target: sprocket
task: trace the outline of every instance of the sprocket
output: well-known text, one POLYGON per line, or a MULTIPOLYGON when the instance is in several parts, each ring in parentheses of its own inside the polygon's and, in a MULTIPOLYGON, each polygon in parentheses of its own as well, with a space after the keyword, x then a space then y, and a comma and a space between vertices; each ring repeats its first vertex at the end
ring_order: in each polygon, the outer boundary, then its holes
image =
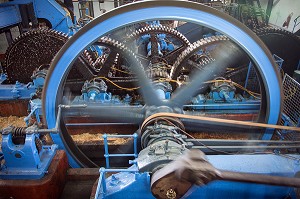
POLYGON ((128 36, 124 43, 126 44, 130 43, 134 40, 139 38, 143 35, 148 34, 152 35, 161 34, 161 33, 169 35, 179 41, 181 45, 177 48, 170 52, 165 53, 162 57, 165 60, 171 65, 176 58, 184 49, 190 45, 190 43, 189 41, 183 34, 176 30, 165 26, 159 25, 161 26, 148 26, 138 29, 128 36))
MULTIPOLYGON (((49 65, 56 54, 69 39, 67 35, 63 33, 51 29, 45 28, 31 30, 21 35, 15 39, 6 52, 4 70, 7 74, 8 78, 7 83, 14 83, 18 81, 22 83, 26 83, 30 82, 33 71, 37 68, 42 65, 49 65)), ((77 67, 72 67, 75 68, 80 67, 84 64, 89 65, 87 55, 83 54, 76 60, 74 64, 77 67)), ((81 75, 74 69, 71 73, 73 78, 81 78, 81 75)))

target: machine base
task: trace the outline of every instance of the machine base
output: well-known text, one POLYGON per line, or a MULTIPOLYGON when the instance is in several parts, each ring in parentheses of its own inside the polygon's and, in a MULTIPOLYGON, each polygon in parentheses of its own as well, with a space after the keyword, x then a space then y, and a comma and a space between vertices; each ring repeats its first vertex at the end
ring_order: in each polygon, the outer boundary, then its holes
POLYGON ((44 199, 54 199, 59 198, 64 188, 66 182, 67 176, 66 177, 68 167, 68 163, 66 153, 63 151, 57 151, 49 167, 48 172, 42 179, 36 180, 0 180, 0 199, 12 198, 17 199, 22 199, 26 198, 37 199, 43 198, 44 199))

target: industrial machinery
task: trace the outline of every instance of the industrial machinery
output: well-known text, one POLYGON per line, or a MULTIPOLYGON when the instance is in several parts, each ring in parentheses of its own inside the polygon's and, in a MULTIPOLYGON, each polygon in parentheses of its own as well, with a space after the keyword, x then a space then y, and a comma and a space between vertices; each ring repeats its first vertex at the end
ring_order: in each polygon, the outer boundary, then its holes
MULTIPOLYGON (((26 174, 37 170, 41 173, 30 175, 31 179, 48 177, 44 173, 51 170, 49 164, 61 151, 65 151, 70 166, 82 170, 93 167, 100 168, 98 178, 90 194, 91 198, 238 198, 244 197, 255 198, 298 198, 300 184, 299 126, 300 111, 298 106, 300 85, 286 73, 283 82, 280 71, 282 65, 276 63, 273 56, 257 35, 240 22, 226 14, 202 4, 188 1, 142 1, 123 6, 106 13, 85 25, 64 44, 55 56, 50 65, 37 66, 32 76, 35 95, 31 100, 31 108, 30 117, 34 116, 36 120, 31 127, 22 129, 9 127, 2 132, 2 150, 4 158, 0 173, 6 179, 15 180, 27 169, 26 174), (107 132, 103 135, 104 161, 95 160, 77 146, 72 137, 71 127, 96 127, 100 132, 103 127, 107 132), (204 26, 216 34, 201 38, 192 43, 179 31, 167 26, 169 20, 192 23, 197 26, 204 26), (114 153, 111 149, 110 138, 128 138, 114 153), (126 161, 130 158, 129 164, 114 165, 116 156, 126 161), (122 133, 115 133, 112 129, 119 125, 125 126, 122 133), (17 163, 24 155, 28 156, 24 165, 17 163), (45 134, 50 134, 51 141, 42 142, 45 134), (249 85, 250 79, 257 87, 255 91, 249 85)), ((57 186, 64 187, 65 178, 57 186)), ((48 33, 54 31, 42 30, 48 33)))

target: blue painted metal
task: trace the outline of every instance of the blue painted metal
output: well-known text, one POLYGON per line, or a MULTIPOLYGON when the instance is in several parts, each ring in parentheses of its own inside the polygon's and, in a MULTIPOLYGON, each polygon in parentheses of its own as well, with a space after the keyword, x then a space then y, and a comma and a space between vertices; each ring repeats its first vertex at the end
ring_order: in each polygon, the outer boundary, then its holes
MULTIPOLYGON (((300 169, 299 155, 294 155, 287 158, 276 155, 217 155, 219 156, 208 155, 207 158, 213 165, 215 167, 221 170, 272 175, 289 177, 293 177, 300 169)), ((99 181, 95 198, 154 198, 151 193, 150 188, 150 177, 149 173, 138 173, 136 168, 133 166, 127 170, 125 169, 117 170, 112 169, 108 170, 101 168, 99 181), (105 172, 120 172, 112 176, 105 179, 105 172)), ((205 186, 199 187, 194 186, 183 198, 246 198, 286 198, 287 196, 291 196, 291 198, 296 198, 295 192, 293 188, 266 185, 262 185, 247 183, 230 182, 222 181, 214 181, 205 186)))
POLYGON ((35 13, 37 18, 43 18, 49 20, 49 21, 52 25, 52 29, 54 29, 62 32, 68 35, 73 35, 76 30, 76 26, 75 28, 69 12, 65 9, 60 6, 55 0, 34 0, 34 7, 35 13))
MULTIPOLYGON (((147 56, 151 56, 151 43, 150 41, 147 45, 147 56)), ((162 50, 161 45, 159 42, 157 46, 158 46, 157 52, 158 51, 159 56, 162 56, 164 54, 160 51, 162 50)))
POLYGON ((204 33, 203 38, 207 38, 213 36, 219 36, 224 35, 222 33, 218 32, 214 32, 214 34, 212 33, 205 34, 204 33))
POLYGON ((46 71, 42 70, 40 71, 35 71, 33 77, 32 76, 33 81, 26 84, 21 83, 17 81, 13 86, 13 84, 7 85, 9 84, 1 84, 5 79, 6 81, 6 74, 1 74, 0 77, 0 100, 5 100, 24 99, 31 99, 32 96, 36 93, 37 89, 42 89, 45 79, 46 75, 46 71))
POLYGON ((11 133, 7 134, 2 134, 2 151, 4 155, 5 162, 0 168, 0 179, 38 179, 42 178, 45 174, 56 152, 57 145, 46 146, 42 146, 42 148, 39 153, 35 143, 35 139, 38 138, 38 134, 26 134, 25 143, 18 145, 13 143, 12 138, 12 134, 11 133))
MULTIPOLYGON (((138 154, 137 147, 137 140, 138 136, 137 133, 132 134, 134 135, 111 135, 105 134, 101 137, 104 139, 104 155, 106 162, 106 168, 109 169, 110 167, 110 163, 109 158, 112 157, 132 157, 137 158, 138 154), (108 138, 133 138, 134 149, 133 154, 109 154, 108 143, 108 138)), ((133 161, 132 163, 134 163, 133 161)))
POLYGON ((25 122, 27 126, 30 126, 30 122, 29 124, 30 119, 34 116, 34 117, 39 125, 41 122, 42 110, 41 99, 37 99, 39 98, 30 100, 29 104, 30 108, 30 112, 24 119, 25 122))
POLYGON ((6 7, 2 7, 0 3, 0 29, 14 25, 15 25, 21 22, 22 20, 20 14, 20 12, 18 6, 14 5, 10 5, 6 7))
POLYGON ((44 85, 45 80, 47 73, 47 69, 41 69, 43 70, 38 70, 33 72, 33 74, 31 78, 35 87, 35 88, 40 89, 42 89, 44 85))
MULTIPOLYGON (((159 55, 163 55, 162 51, 166 51, 169 52, 174 50, 175 48, 174 44, 170 43, 171 42, 166 42, 166 34, 162 34, 164 33, 160 34, 157 34, 158 44, 158 51, 159 55)), ((142 44, 142 43, 147 44, 147 55, 150 56, 151 56, 151 45, 150 38, 151 38, 150 34, 144 34, 146 35, 142 35, 137 41, 137 44, 138 46, 142 44)), ((153 26, 159 26, 155 24, 158 22, 154 21, 154 24, 150 25, 153 26)), ((153 23, 151 22, 145 22, 148 23, 153 23)))
POLYGON ((193 98, 191 105, 184 105, 185 108, 195 110, 218 114, 245 113, 258 113, 260 108, 261 101, 255 99, 249 98, 245 98, 240 94, 235 93, 236 89, 234 85, 224 81, 224 82, 220 81, 224 78, 219 78, 218 82, 212 83, 210 86, 210 91, 208 95, 200 94, 193 98))
MULTIPOLYGON (((248 67, 247 75, 246 78, 244 88, 246 88, 250 90, 256 92, 254 91, 259 91, 259 83, 258 78, 256 73, 252 62, 249 62, 248 67), (249 80, 251 79, 253 83, 250 86, 249 84, 249 80)), ((273 58, 275 62, 277 65, 277 69, 280 71, 282 67, 284 60, 275 54, 273 54, 273 58)), ((246 92, 245 90, 244 94, 244 96, 246 92)))
POLYGON ((74 24, 68 11, 60 6, 55 0, 16 0, 0 4, 0 17, 1 19, 0 24, 0 28, 1 28, 16 24, 21 22, 21 18, 19 10, 17 5, 24 4, 33 3, 34 10, 36 18, 40 19, 44 19, 48 20, 51 24, 53 29, 64 33, 68 35, 72 35, 76 32, 78 28, 74 24))
POLYGON ((105 51, 104 47, 100 46, 93 45, 89 47, 89 51, 90 50, 98 56, 98 57, 104 55, 104 49, 105 51))
MULTIPOLYGON (((270 102, 267 106, 267 116, 266 123, 272 124, 276 124, 280 115, 281 97, 280 84, 278 80, 278 72, 274 70, 274 62, 270 59, 270 55, 266 55, 261 46, 254 41, 249 35, 236 25, 222 18, 222 14, 218 15, 212 14, 214 10, 210 8, 200 6, 196 4, 193 9, 191 6, 184 6, 176 1, 172 2, 172 5, 167 5, 164 1, 160 1, 151 7, 144 8, 143 4, 148 2, 140 2, 138 6, 124 6, 119 8, 122 13, 114 14, 113 17, 106 18, 107 15, 110 15, 117 11, 113 10, 102 15, 93 22, 95 23, 90 23, 82 28, 79 32, 84 33, 68 41, 69 47, 64 54, 56 58, 57 64, 51 76, 48 80, 48 86, 45 92, 45 104, 48 104, 45 108, 47 123, 49 128, 53 128, 56 123, 56 109, 58 105, 56 103, 60 86, 64 79, 64 75, 70 67, 72 62, 86 47, 90 45, 100 37, 109 32, 124 26, 143 21, 151 21, 154 15, 156 20, 171 19, 193 22, 197 24, 206 26, 227 35, 243 49, 247 52, 257 65, 266 85, 266 95, 270 102)), ((78 167, 79 165, 65 146, 60 136, 56 134, 52 134, 53 141, 58 144, 60 149, 65 149, 69 158, 69 162, 72 167, 78 167)), ((272 134, 267 135, 271 138, 272 134)), ((192 4, 187 2, 186 5, 192 4)))
MULTIPOLYGON (((250 77, 253 78, 257 79, 255 78, 257 78, 256 75, 255 71, 254 70, 252 62, 249 62, 248 67, 247 75, 246 78, 244 88, 248 89, 248 84, 250 77), (254 72, 255 74, 253 74, 254 72)), ((244 96, 246 93, 246 91, 244 91, 244 96)), ((254 81, 257 82, 259 81, 254 81)))
POLYGON ((17 81, 13 86, 13 84, 7 85, 1 84, 6 78, 6 74, 1 74, 0 77, 0 100, 4 100, 23 99, 31 99, 32 95, 36 94, 37 89, 41 89, 43 87, 45 79, 46 73, 42 71, 38 71, 34 77, 33 78, 33 82, 30 82, 26 84, 21 83, 17 81), (39 72, 43 72, 44 76, 38 74, 39 72))
POLYGON ((7 79, 7 75, 3 73, 1 73, 0 76, 0 84, 4 83, 2 82, 5 81, 7 79))
MULTIPOLYGON (((195 98, 194 97, 193 104, 189 105, 184 105, 185 108, 195 110, 201 111, 205 111, 205 113, 225 114, 236 113, 258 113, 259 111, 260 105, 260 101, 256 100, 237 101, 229 103, 225 103, 215 102, 214 101, 210 99, 205 101, 195 100, 195 98)), ((196 97, 199 98, 200 94, 196 97)))
POLYGON ((18 82, 17 81, 15 85, 1 85, 0 90, 0 100, 4 100, 19 99, 30 99, 32 94, 36 92, 36 88, 32 83, 24 84, 18 82))
POLYGON ((273 54, 273 57, 275 61, 278 66, 279 71, 282 67, 282 65, 284 61, 283 59, 275 54, 273 54))

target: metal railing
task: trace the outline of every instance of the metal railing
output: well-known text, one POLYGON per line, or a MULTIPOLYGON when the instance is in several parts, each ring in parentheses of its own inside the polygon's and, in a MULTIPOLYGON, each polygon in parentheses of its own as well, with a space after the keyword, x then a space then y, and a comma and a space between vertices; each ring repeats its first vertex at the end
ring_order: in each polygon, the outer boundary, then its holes
POLYGON ((104 139, 104 155, 106 163, 106 168, 109 169, 110 167, 110 157, 132 157, 137 158, 138 154, 137 149, 137 140, 138 136, 137 133, 135 133, 131 135, 111 135, 105 134, 101 137, 104 139), (133 154, 111 154, 109 153, 108 144, 108 138, 133 138, 133 144, 134 149, 133 154))
MULTIPOLYGON (((287 74, 285 74, 282 85, 284 98, 283 99, 283 104, 282 117, 280 123, 280 125, 289 126, 295 126, 300 127, 300 105, 299 107, 300 101, 300 83, 298 82, 287 74)), ((295 140, 299 139, 299 135, 295 134, 297 133, 282 130, 278 130, 277 133, 279 137, 279 139, 286 140, 295 140)))

